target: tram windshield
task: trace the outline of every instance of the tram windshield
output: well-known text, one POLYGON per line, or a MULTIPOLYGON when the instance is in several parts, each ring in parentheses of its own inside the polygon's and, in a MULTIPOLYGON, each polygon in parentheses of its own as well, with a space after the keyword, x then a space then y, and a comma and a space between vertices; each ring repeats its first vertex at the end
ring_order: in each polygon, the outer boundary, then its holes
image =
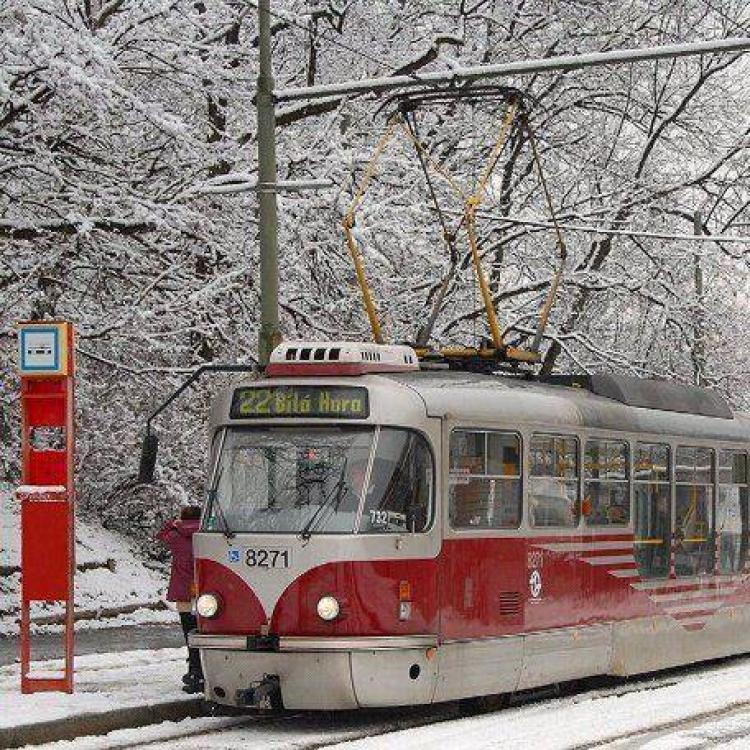
POLYGON ((398 533, 421 531, 429 525, 433 482, 433 463, 429 446, 419 434, 405 429, 338 426, 306 427, 229 428, 226 433, 209 498, 209 509, 205 516, 204 530, 238 533, 297 533, 303 536, 315 534, 398 533))

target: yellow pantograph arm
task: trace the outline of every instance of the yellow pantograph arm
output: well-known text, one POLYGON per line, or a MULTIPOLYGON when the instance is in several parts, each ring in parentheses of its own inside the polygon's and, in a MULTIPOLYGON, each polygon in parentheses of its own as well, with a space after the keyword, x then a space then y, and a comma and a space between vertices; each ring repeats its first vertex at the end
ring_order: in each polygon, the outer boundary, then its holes
POLYGON ((487 317, 494 348, 499 350, 503 345, 503 338, 499 326, 488 284, 481 262, 475 228, 475 216, 476 206, 471 197, 467 202, 465 208, 465 221, 474 268, 487 317))
POLYGON ((358 284, 360 288, 366 313, 369 321, 372 333, 374 343, 383 343, 383 336, 376 309, 366 278, 362 258, 353 235, 349 215, 347 215, 344 220, 343 225, 345 233, 347 245, 354 266, 358 284))
POLYGON ((343 219, 343 224, 347 246, 351 257, 362 296, 366 314, 370 323, 373 339, 376 343, 383 343, 382 331, 378 317, 377 311, 366 277, 362 257, 353 234, 354 216, 374 175, 377 163, 392 137, 398 124, 398 120, 394 117, 389 120, 387 127, 378 142, 356 191, 353 199, 343 219))
POLYGON ((493 301, 482 265, 475 225, 475 216, 490 177, 504 147, 517 110, 517 102, 513 101, 506 112, 498 137, 487 164, 476 186, 474 193, 466 200, 464 209, 465 221, 474 268, 488 321, 494 349, 501 349, 504 345, 502 334, 498 323, 493 301))
POLYGON ((508 135, 515 118, 518 107, 518 102, 514 99, 509 105, 504 117, 496 142, 489 159, 474 191, 474 196, 477 200, 478 205, 496 165, 507 140, 508 135))

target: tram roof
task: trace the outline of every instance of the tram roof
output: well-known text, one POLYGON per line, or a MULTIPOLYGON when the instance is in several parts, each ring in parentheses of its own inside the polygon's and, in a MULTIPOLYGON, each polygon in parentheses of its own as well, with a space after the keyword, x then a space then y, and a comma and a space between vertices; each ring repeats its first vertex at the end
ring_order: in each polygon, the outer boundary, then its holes
MULTIPOLYGON (((624 433, 638 433, 703 441, 750 442, 750 414, 725 411, 726 417, 708 416, 673 410, 629 405, 615 398, 594 393, 589 388, 547 383, 520 377, 446 370, 422 370, 412 372, 384 373, 347 377, 270 378, 266 383, 295 384, 347 383, 368 386, 400 385, 417 396, 425 405, 428 416, 449 418, 458 423, 482 425, 497 423, 513 426, 530 426, 538 430, 593 429, 624 433)), ((263 380, 243 380, 224 390, 213 402, 211 424, 228 424, 229 409, 234 389, 246 385, 262 386, 263 380)), ((658 403, 659 388, 653 396, 653 403, 658 403)), ((629 394, 616 393, 612 395, 627 399, 629 394)), ((662 393, 668 393, 670 384, 657 383, 668 387, 662 393)))
POLYGON ((706 390, 708 403, 696 403, 694 408, 707 411, 711 416, 688 412, 691 391, 698 398, 697 389, 687 389, 680 395, 672 383, 653 383, 653 393, 640 394, 627 391, 628 379, 613 383, 609 381, 593 386, 609 395, 599 395, 586 388, 528 380, 519 377, 436 370, 374 376, 403 384, 418 393, 425 403, 429 415, 464 420, 497 421, 536 425, 553 429, 576 427, 617 431, 733 442, 750 440, 750 415, 731 412, 717 396, 715 401, 706 390), (629 405, 622 400, 640 403, 659 404, 660 393, 669 409, 629 405))

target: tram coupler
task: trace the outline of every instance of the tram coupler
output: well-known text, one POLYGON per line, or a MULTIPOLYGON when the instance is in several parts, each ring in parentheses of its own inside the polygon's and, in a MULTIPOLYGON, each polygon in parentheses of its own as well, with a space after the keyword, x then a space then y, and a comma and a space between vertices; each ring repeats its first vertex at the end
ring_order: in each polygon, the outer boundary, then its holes
POLYGON ((275 710, 283 707, 281 696, 280 680, 278 675, 273 675, 265 674, 261 681, 244 690, 238 690, 236 694, 236 701, 238 706, 275 710))

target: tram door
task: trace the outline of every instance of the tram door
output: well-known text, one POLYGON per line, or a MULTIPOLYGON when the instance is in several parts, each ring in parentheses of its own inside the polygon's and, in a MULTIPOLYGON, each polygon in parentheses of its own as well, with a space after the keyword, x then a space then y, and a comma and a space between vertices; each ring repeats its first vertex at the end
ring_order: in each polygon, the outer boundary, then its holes
POLYGON ((526 603, 524 629, 532 631, 566 626, 576 621, 581 611, 583 579, 579 558, 586 547, 581 544, 579 491, 580 485, 580 440, 573 434, 537 432, 527 436, 528 471, 527 488, 528 510, 528 523, 534 534, 529 535, 525 560, 526 567, 525 580, 526 603))
POLYGON ((670 568, 671 532, 671 447, 666 444, 640 442, 635 444, 633 462, 633 494, 634 500, 635 558, 641 578, 663 578, 668 576, 670 568))
POLYGON ((674 546, 674 569, 677 577, 691 577, 712 574, 715 562, 714 525, 714 490, 715 456, 712 448, 693 446, 677 446, 675 454, 675 523, 674 546))
POLYGON ((517 632, 523 621, 524 577, 524 544, 520 529, 522 514, 521 471, 521 437, 514 432, 462 426, 449 431, 448 521, 442 555, 441 596, 441 630, 444 638, 488 637, 517 632))

